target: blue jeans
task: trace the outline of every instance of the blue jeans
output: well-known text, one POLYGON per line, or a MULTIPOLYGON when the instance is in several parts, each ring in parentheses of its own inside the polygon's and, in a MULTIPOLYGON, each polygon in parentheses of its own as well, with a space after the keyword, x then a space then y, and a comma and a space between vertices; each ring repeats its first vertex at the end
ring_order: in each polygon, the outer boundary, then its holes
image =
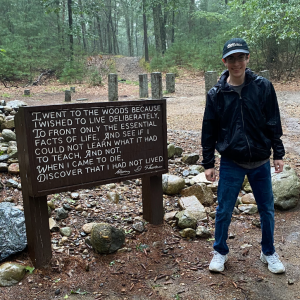
POLYGON ((254 169, 246 169, 237 165, 232 161, 223 157, 221 158, 220 169, 218 191, 218 206, 216 211, 215 228, 215 235, 214 250, 223 255, 227 254, 229 251, 226 241, 228 237, 228 230, 231 220, 232 213, 245 176, 247 174, 257 205, 260 216, 262 235, 261 245, 262 247, 262 252, 266 255, 271 255, 275 252, 274 243, 274 201, 272 189, 270 165, 269 161, 261 166, 254 169))

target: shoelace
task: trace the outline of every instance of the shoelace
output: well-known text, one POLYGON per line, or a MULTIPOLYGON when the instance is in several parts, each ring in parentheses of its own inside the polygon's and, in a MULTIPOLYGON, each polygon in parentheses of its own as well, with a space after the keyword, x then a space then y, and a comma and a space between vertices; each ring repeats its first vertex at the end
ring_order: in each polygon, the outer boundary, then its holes
POLYGON ((268 259, 270 263, 275 264, 280 262, 280 261, 279 257, 277 253, 273 253, 275 254, 268 256, 268 259))

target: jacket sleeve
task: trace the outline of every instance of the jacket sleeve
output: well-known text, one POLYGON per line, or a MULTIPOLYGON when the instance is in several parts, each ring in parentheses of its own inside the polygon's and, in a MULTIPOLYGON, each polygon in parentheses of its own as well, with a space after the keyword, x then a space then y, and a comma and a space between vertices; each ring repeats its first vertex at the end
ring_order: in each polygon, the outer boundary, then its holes
POLYGON ((206 170, 207 169, 214 168, 215 160, 215 149, 217 138, 217 121, 215 107, 213 100, 213 95, 215 91, 210 90, 208 94, 207 93, 206 105, 203 119, 202 130, 202 135, 201 139, 203 160, 202 164, 206 170))
POLYGON ((276 94, 275 90, 271 82, 269 82, 270 87, 267 96, 265 108, 264 112, 266 117, 267 132, 266 133, 267 137, 271 140, 271 144, 273 151, 273 160, 280 160, 284 157, 285 153, 284 147, 281 138, 282 134, 282 129, 280 117, 280 113, 276 94))

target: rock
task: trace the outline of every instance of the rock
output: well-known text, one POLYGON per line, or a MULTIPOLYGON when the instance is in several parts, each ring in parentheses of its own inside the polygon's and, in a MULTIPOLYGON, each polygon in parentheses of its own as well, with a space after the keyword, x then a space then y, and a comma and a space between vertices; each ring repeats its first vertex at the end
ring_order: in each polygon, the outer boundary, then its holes
POLYGON ((252 245, 247 243, 244 244, 239 247, 242 249, 248 248, 253 246, 252 245))
POLYGON ((212 211, 214 212, 210 212, 209 215, 212 219, 215 219, 216 215, 216 211, 212 211))
POLYGON ((91 222, 93 223, 87 223, 82 226, 82 230, 87 234, 90 234, 92 230, 93 226, 97 224, 96 222, 91 222))
POLYGON ((195 238, 196 234, 196 231, 194 229, 190 228, 186 228, 179 232, 179 234, 184 238, 195 238))
POLYGON ((172 158, 174 156, 175 152, 175 145, 173 144, 169 144, 167 148, 168 154, 168 158, 172 158))
POLYGON ((10 155, 8 154, 2 154, 4 155, 0 155, 0 162, 2 162, 7 161, 10 157, 10 155))
POLYGON ((64 228, 60 228, 60 231, 61 235, 66 236, 64 237, 69 237, 72 233, 72 228, 70 227, 62 227, 64 228))
POLYGON ((296 207, 299 201, 300 188, 300 184, 299 179, 295 171, 289 166, 285 165, 283 169, 283 172, 279 173, 275 173, 274 168, 271 168, 272 172, 271 171, 272 181, 272 185, 274 197, 274 203, 275 207, 279 209, 286 210, 296 207))
POLYGON ((5 141, 16 141, 16 135, 12 130, 8 129, 3 129, 2 132, 2 137, 3 137, 5 141))
POLYGON ((162 184, 163 192, 166 194, 170 195, 177 194, 184 188, 185 184, 185 180, 179 176, 167 174, 163 174, 162 177, 162 184))
POLYGON ((183 149, 181 147, 177 146, 175 146, 175 151, 174 155, 180 157, 182 154, 183 153, 183 149))
POLYGON ((107 198, 113 203, 118 204, 119 202, 120 197, 118 193, 112 192, 108 192, 107 194, 107 198))
POLYGON ((65 209, 61 207, 62 208, 58 208, 56 211, 56 220, 59 220, 64 219, 68 217, 68 213, 65 209))
POLYGON ((199 157, 199 155, 195 153, 191 153, 193 154, 188 154, 183 156, 181 160, 185 163, 187 164, 191 164, 191 165, 196 163, 198 161, 199 157))
POLYGON ((47 205, 48 212, 48 216, 50 219, 52 211, 50 207, 48 206, 47 205))
POLYGON ((92 246, 95 250, 97 252, 101 254, 105 254, 112 253, 116 251, 120 248, 121 248, 125 241, 125 235, 124 231, 116 228, 108 224, 104 223, 100 223, 93 226, 91 233, 91 242, 92 246))
POLYGON ((212 191, 207 186, 205 183, 199 183, 201 184, 196 184, 187 188, 184 189, 180 192, 182 196, 186 196, 186 197, 195 195, 199 201, 205 206, 210 206, 214 204, 214 200, 212 191))
POLYGON ((19 282, 24 278, 26 271, 25 267, 21 265, 14 263, 6 262, 0 266, 0 286, 3 287, 13 286, 19 282))
POLYGON ((65 210, 67 211, 71 211, 72 209, 72 207, 67 203, 63 203, 63 205, 62 205, 65 210))
POLYGON ((74 200, 78 200, 80 197, 79 193, 77 193, 73 192, 72 194, 71 192, 71 198, 74 200))
POLYGON ((18 175, 20 172, 19 167, 19 163, 12 163, 14 164, 10 164, 8 168, 8 171, 11 175, 12 174, 18 175))
POLYGON ((197 223, 197 219, 192 216, 189 211, 185 210, 178 212, 175 216, 176 221, 177 219, 177 223, 178 227, 182 229, 187 228, 194 228, 195 230, 197 223))
POLYGON ((104 186, 109 189, 113 189, 116 188, 116 184, 114 183, 110 183, 112 184, 108 184, 104 186))
POLYGON ((144 223, 142 222, 137 222, 133 224, 132 227, 134 230, 141 233, 142 232, 145 230, 144 223))
POLYGON ((259 219, 253 219, 252 222, 253 225, 259 228, 261 228, 261 224, 259 219))
POLYGON ((182 210, 186 210, 189 211, 190 215, 197 219, 197 221, 201 221, 207 218, 206 212, 204 207, 195 196, 192 196, 188 197, 182 197, 178 200, 179 206, 180 206, 182 210))
POLYGON ((1 128, 2 130, 5 129, 11 129, 15 128, 15 124, 14 119, 10 119, 12 120, 7 120, 1 124, 1 128))
POLYGON ((165 213, 164 218, 165 221, 168 222, 174 219, 176 214, 177 214, 177 211, 173 211, 171 212, 165 213))
MULTIPOLYGON (((14 153, 18 151, 17 146, 13 145, 14 146, 8 146, 7 153, 8 154, 14 153)), ((13 141, 8 142, 10 143, 13 141)))
POLYGON ((234 207, 233 211, 233 215, 239 215, 240 213, 239 209, 236 207, 234 207))
POLYGON ((199 174, 192 178, 192 179, 195 183, 199 183, 212 184, 212 182, 208 181, 205 176, 205 173, 203 172, 199 174))
POLYGON ((238 204, 238 209, 243 212, 247 214, 254 214, 258 212, 258 210, 257 205, 251 204, 240 204, 239 206, 238 204))
POLYGON ((216 182, 213 182, 207 185, 207 187, 211 189, 213 193, 217 193, 218 187, 218 181, 214 181, 216 182))
POLYGON ((196 236, 200 237, 201 238, 210 238, 212 235, 210 231, 204 226, 198 226, 196 230, 196 236))
POLYGON ((75 209, 77 211, 82 212, 84 210, 82 206, 80 205, 82 204, 80 204, 76 206, 75 209))
POLYGON ((2 202, 0 205, 0 261, 1 261, 13 254, 24 250, 27 245, 27 241, 26 232, 24 212, 19 209, 15 207, 13 203, 6 202, 2 202))
POLYGON ((17 188, 18 186, 18 182, 12 179, 10 179, 6 181, 6 186, 8 187, 12 187, 17 188))
POLYGON ((53 201, 47 201, 47 203, 48 207, 50 207, 53 211, 55 209, 55 205, 53 201))
POLYGON ((183 176, 185 177, 189 175, 190 173, 190 171, 188 170, 184 170, 182 173, 183 176))
POLYGON ((59 227, 55 221, 54 219, 50 218, 49 219, 49 228, 51 232, 57 232, 59 231, 59 227))
POLYGON ((0 163, 0 172, 7 172, 8 170, 8 164, 6 163, 0 163))
POLYGON ((248 193, 250 194, 247 194, 241 197, 241 202, 244 204, 256 204, 256 202, 253 194, 252 193, 248 193))
POLYGON ((192 175, 196 176, 197 175, 200 173, 201 173, 205 171, 205 168, 201 165, 193 165, 189 167, 190 171, 194 171, 197 173, 195 174, 193 173, 192 175))
POLYGON ((27 106, 27 105, 24 101, 16 100, 12 100, 14 101, 10 101, 5 105, 7 106, 17 110, 18 108, 23 106, 27 106))

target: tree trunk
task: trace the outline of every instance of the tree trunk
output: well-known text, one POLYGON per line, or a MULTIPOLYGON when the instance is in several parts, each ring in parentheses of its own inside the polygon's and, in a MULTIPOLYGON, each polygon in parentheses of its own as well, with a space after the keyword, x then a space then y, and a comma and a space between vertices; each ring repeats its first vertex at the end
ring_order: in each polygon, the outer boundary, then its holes
POLYGON ((145 1, 147 0, 143 0, 143 22, 144 36, 144 40, 145 56, 145 61, 148 62, 149 62, 149 57, 148 44, 147 27, 147 20, 145 12, 146 10, 145 5, 145 1))
POLYGON ((86 34, 86 29, 84 17, 83 12, 82 0, 78 0, 78 4, 80 9, 80 16, 81 20, 80 22, 81 26, 82 34, 83 45, 84 51, 87 51, 86 34))
POLYGON ((153 9, 153 14, 154 30, 155 40, 156 52, 160 55, 162 52, 161 36, 160 25, 160 19, 161 5, 159 4, 154 4, 153 9))
POLYGON ((68 0, 68 8, 69 24, 69 29, 70 33, 69 34, 70 50, 70 56, 71 60, 73 60, 74 50, 73 34, 72 30, 73 26, 72 11, 72 0, 68 0))
POLYGON ((100 49, 99 47, 100 52, 103 52, 104 51, 103 42, 101 28, 100 19, 98 14, 97 13, 96 18, 98 31, 99 39, 99 45, 100 49))

